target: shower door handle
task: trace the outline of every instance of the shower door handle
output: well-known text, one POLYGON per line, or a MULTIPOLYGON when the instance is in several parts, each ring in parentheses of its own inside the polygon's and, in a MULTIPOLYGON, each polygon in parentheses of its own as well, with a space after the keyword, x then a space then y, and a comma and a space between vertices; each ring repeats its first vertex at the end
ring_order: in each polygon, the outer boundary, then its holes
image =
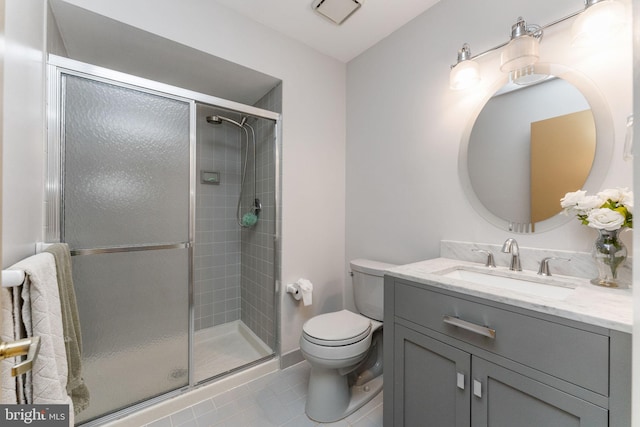
POLYGON ((91 255, 111 253, 136 252, 139 251, 162 250, 169 249, 180 249, 193 247, 191 242, 181 242, 179 243, 162 244, 152 245, 126 246, 84 249, 71 249, 69 253, 73 256, 86 255, 91 255))

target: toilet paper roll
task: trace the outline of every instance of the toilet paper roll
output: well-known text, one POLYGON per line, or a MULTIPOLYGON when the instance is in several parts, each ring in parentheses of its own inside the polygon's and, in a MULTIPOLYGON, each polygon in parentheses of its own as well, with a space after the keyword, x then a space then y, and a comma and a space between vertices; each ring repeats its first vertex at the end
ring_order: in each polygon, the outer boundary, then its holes
POLYGON ((303 305, 307 306, 312 304, 312 300, 313 284, 309 280, 301 278, 296 283, 302 295, 303 305))

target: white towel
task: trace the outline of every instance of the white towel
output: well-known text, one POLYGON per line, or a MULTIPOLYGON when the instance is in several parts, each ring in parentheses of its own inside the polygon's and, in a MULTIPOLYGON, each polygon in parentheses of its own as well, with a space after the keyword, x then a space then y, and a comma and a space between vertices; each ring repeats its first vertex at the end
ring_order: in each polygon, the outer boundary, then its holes
MULTIPOLYGON (((16 341, 27 337, 22 320, 22 299, 21 297, 22 285, 10 288, 0 288, 0 307, 2 318, 2 331, 0 331, 0 340, 8 342, 16 341)), ((25 376, 21 375, 16 377, 11 376, 11 368, 21 361, 20 358, 15 357, 0 361, 0 402, 14 403, 23 404, 27 403, 24 384, 25 376)))
POLYGON ((27 403, 40 404, 70 404, 70 415, 74 413, 72 402, 66 391, 67 377, 68 372, 61 313, 61 309, 54 256, 49 253, 40 253, 17 263, 12 267, 24 270, 27 275, 25 282, 22 288, 22 319, 27 336, 40 336, 40 350, 31 372, 27 374, 27 380, 25 386, 27 398, 27 403))
MULTIPOLYGON (((20 338, 16 336, 13 308, 13 296, 12 292, 14 288, 0 288, 0 305, 2 320, 2 329, 0 332, 0 340, 6 342, 12 342, 20 338)), ((19 388, 16 378, 11 376, 11 369, 18 361, 14 358, 10 358, 0 361, 0 402, 10 404, 14 404, 18 403, 18 392, 19 388)))

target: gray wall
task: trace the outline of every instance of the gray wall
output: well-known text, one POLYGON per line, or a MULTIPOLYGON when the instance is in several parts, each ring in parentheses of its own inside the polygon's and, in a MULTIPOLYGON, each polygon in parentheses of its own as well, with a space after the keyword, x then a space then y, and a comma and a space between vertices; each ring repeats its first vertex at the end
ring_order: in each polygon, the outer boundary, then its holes
POLYGON ((3 121, 2 172, 2 265, 6 267, 35 253, 35 242, 42 241, 43 229, 44 170, 45 112, 44 96, 45 92, 44 66, 45 58, 45 39, 46 3, 42 0, 5 0, 4 49, 3 121))
MULTIPOLYGON (((484 100, 507 80, 499 69, 500 51, 478 58, 482 80, 475 88, 459 91, 449 90, 449 71, 462 44, 468 41, 473 52, 478 53, 507 41, 511 25, 522 15, 528 23, 543 25, 580 9, 583 5, 573 0, 498 1, 443 0, 349 63, 347 73, 347 104, 346 259, 367 258, 398 263, 404 263, 437 257, 441 239, 501 244, 507 237, 515 237, 522 247, 571 250, 589 252, 597 233, 575 220, 551 231, 529 235, 521 235, 499 229, 482 218, 468 201, 458 175, 458 155, 463 135, 484 100)), ((622 159, 626 118, 632 111, 632 91, 631 36, 623 33, 618 42, 601 49, 571 49, 570 20, 546 30, 540 48, 540 61, 566 65, 587 76, 597 88, 609 106, 615 137, 612 159, 600 188, 631 186, 632 164, 622 159)), ((352 308, 350 282, 346 279, 345 304, 352 308)), ((629 233, 624 242, 631 247, 629 233)))

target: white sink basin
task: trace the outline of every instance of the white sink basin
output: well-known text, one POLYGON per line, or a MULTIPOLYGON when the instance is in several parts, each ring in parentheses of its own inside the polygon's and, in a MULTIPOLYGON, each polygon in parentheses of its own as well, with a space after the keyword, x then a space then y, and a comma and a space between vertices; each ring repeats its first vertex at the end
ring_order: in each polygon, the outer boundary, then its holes
POLYGON ((513 277, 502 275, 498 272, 482 272, 461 267, 459 268, 449 269, 442 272, 436 273, 446 277, 452 278, 476 284, 489 286, 495 288, 505 289, 521 293, 548 298, 560 300, 564 299, 574 291, 573 287, 549 283, 544 283, 545 278, 513 277))

